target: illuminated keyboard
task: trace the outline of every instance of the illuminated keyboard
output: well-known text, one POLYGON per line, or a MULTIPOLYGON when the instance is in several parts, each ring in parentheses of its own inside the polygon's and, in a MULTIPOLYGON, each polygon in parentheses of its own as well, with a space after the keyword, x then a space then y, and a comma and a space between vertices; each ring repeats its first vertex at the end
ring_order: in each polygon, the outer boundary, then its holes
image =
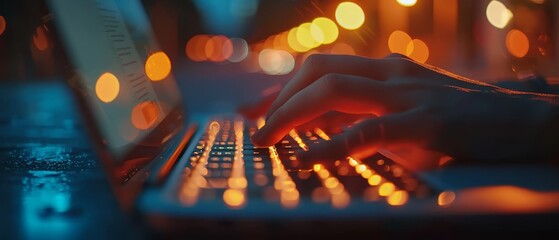
POLYGON ((296 151, 307 150, 316 144, 331 139, 322 129, 300 133, 294 130, 272 148, 257 148, 251 143, 250 136, 264 123, 232 118, 215 119, 209 123, 202 137, 198 140, 195 150, 190 154, 188 162, 184 169, 178 195, 180 202, 187 206, 193 206, 202 201, 220 199, 228 208, 244 208, 251 199, 263 199, 267 202, 276 203, 285 208, 295 208, 303 201, 327 205, 337 208, 345 208, 355 201, 364 202, 384 202, 395 207, 406 204, 410 198, 426 198, 435 192, 404 168, 382 154, 377 154, 365 159, 357 159, 349 157, 335 161, 331 169, 317 163, 311 168, 301 168, 302 164, 295 156, 296 151))

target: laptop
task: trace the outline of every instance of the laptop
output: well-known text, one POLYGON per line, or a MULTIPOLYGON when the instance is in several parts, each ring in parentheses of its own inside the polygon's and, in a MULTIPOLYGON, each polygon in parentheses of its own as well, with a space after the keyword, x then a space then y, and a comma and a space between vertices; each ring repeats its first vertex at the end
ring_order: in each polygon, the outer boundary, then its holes
POLYGON ((59 55, 66 60, 66 77, 76 96, 103 166, 122 209, 156 231, 192 234, 265 233, 272 231, 279 236, 294 236, 299 233, 343 233, 391 230, 395 232, 412 229, 439 232, 445 226, 492 228, 496 226, 486 223, 496 220, 526 227, 556 226, 553 222, 537 221, 526 225, 522 217, 544 216, 557 218, 559 206, 559 170, 548 166, 534 165, 449 165, 427 171, 411 171, 409 164, 417 154, 408 149, 391 150, 381 149, 374 155, 364 159, 349 157, 335 161, 331 166, 316 164, 304 169, 294 153, 331 139, 323 129, 302 132, 294 130, 273 147, 257 148, 250 141, 251 134, 264 124, 264 120, 252 121, 237 115, 190 113, 183 105, 184 98, 179 91, 169 58, 156 42, 149 20, 140 1, 88 0, 79 1, 49 0, 46 5, 51 14, 44 18, 59 55))

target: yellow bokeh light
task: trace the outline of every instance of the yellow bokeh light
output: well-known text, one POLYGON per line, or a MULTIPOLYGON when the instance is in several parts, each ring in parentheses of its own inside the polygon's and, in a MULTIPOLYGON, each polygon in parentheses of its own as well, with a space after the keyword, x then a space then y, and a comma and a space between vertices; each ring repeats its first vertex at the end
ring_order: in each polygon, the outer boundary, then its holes
POLYGON ((4 17, 0 15, 0 37, 3 34, 6 28, 6 22, 4 17))
POLYGON ((120 85, 117 77, 111 73, 110 72, 106 72, 99 76, 99 77, 96 82, 95 87, 95 91, 98 98, 103 102, 107 103, 111 102, 118 96, 120 88, 120 85))
POLYGON ((170 74, 171 70, 171 62, 167 55, 163 51, 159 51, 150 55, 146 61, 145 66, 145 70, 146 74, 150 80, 155 81, 159 81, 164 79, 170 74))
POLYGON ((417 2, 417 0, 397 0, 398 3, 403 6, 408 7, 415 5, 417 2))
POLYGON ((337 27, 334 21, 333 21, 328 18, 322 17, 318 17, 320 18, 316 18, 312 21, 311 28, 311 34, 314 40, 322 44, 329 44, 334 42, 338 38, 339 32, 337 27))
POLYGON ((397 30, 397 31, 392 32, 390 36, 389 35, 388 44, 389 48, 392 53, 398 53, 403 55, 407 55, 407 51, 409 43, 412 41, 411 37, 405 32, 397 30))
POLYGON ((498 1, 494 0, 488 4, 486 11, 486 16, 489 22, 495 27, 501 29, 505 27, 509 22, 512 19, 513 15, 511 11, 502 3, 498 1))
POLYGON ((444 207, 448 206, 454 202, 456 196, 454 192, 450 191, 443 191, 445 192, 441 192, 438 197, 438 205, 444 207))
POLYGON ((381 182, 382 178, 379 175, 376 174, 372 175, 372 176, 368 178, 368 184, 372 186, 376 186, 377 185, 381 182))
POLYGON ((298 27, 294 27, 296 28, 291 29, 288 34, 288 44, 290 48, 297 52, 305 52, 311 49, 306 47, 302 45, 301 45, 297 39, 297 33, 298 27))
POLYGON ((226 204, 230 207, 238 207, 242 206, 245 202, 245 196, 241 190, 235 189, 227 189, 223 194, 223 199, 225 203, 226 204))
POLYGON ((525 56, 528 52, 530 43, 528 38, 525 33, 521 31, 516 29, 511 29, 508 33, 506 37, 506 47, 510 54, 518 58, 521 58, 525 56))
POLYGON ((365 15, 363 10, 360 6, 355 3, 351 2, 341 2, 337 7, 335 12, 335 16, 336 20, 340 26, 344 28, 349 30, 353 30, 357 29, 362 26, 365 20, 365 15))
POLYGON ((394 184, 390 182, 384 182, 379 188, 379 195, 382 196, 388 196, 392 194, 396 189, 394 184))
POLYGON ((312 24, 310 23, 303 23, 297 28, 296 37, 297 41, 303 46, 310 49, 320 46, 320 42, 316 41, 311 34, 311 28, 312 24))
POLYGON ((398 190, 398 191, 393 192, 387 199, 388 204, 394 206, 400 206, 405 204, 406 203, 407 203, 409 197, 407 192, 402 190, 398 190))
POLYGON ((411 58, 418 62, 425 63, 427 60, 429 56, 429 51, 428 47, 424 41, 417 39, 413 39, 413 40, 409 42, 406 48, 406 55, 411 58))

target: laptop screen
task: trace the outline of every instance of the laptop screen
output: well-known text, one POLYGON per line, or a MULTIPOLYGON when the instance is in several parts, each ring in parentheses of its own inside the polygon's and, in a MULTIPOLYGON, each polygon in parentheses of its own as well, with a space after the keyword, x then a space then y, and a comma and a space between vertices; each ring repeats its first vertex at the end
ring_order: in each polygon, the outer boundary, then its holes
POLYGON ((151 31, 151 26, 142 5, 139 1, 87 0, 81 1, 52 0, 48 2, 60 40, 64 46, 66 56, 71 63, 70 80, 80 94, 89 116, 93 120, 95 131, 99 137, 102 147, 110 158, 120 181, 124 182, 135 173, 133 169, 139 169, 160 153, 163 144, 180 130, 180 125, 176 126, 170 122, 181 122, 182 116, 179 93, 172 72, 172 64, 166 53, 158 46, 151 31))

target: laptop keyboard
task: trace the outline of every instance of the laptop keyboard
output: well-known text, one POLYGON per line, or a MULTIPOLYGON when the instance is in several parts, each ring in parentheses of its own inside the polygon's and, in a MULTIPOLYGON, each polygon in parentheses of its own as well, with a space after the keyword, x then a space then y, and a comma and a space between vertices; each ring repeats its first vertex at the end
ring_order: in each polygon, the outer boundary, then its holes
POLYGON ((299 206, 302 201, 310 201, 314 203, 327 204, 335 208, 344 208, 354 201, 369 202, 384 202, 393 206, 405 205, 410 198, 425 198, 432 195, 434 191, 404 168, 382 154, 376 154, 365 159, 357 159, 350 157, 335 161, 331 168, 317 163, 306 169, 296 156, 296 151, 304 151, 321 142, 330 140, 330 136, 320 129, 304 132, 293 131, 273 147, 265 148, 256 148, 249 138, 263 123, 263 119, 256 122, 233 118, 221 118, 210 122, 191 155, 183 173, 178 195, 180 201, 183 205, 192 206, 202 201, 219 199, 230 208, 242 208, 253 199, 263 199, 267 202, 280 204, 284 208, 293 208, 299 206))

